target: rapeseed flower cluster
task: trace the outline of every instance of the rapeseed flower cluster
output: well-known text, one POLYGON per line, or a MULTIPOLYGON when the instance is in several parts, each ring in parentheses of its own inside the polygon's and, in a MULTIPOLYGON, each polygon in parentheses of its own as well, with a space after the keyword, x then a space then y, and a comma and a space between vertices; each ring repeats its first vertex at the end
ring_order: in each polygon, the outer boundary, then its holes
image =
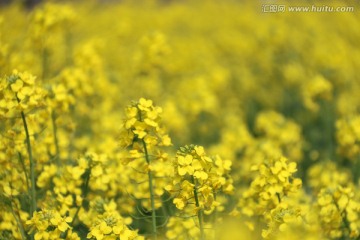
MULTIPOLYGON (((162 148, 171 146, 171 140, 161 124, 161 116, 162 110, 160 107, 154 106, 152 100, 141 98, 136 102, 126 108, 126 117, 123 122, 119 135, 120 147, 124 151, 122 160, 124 164, 127 164, 132 171, 133 176, 129 177, 134 181, 134 185, 129 190, 137 199, 148 198, 149 188, 153 187, 153 194, 160 197, 164 192, 164 184, 166 184, 166 178, 169 174, 169 160, 168 153, 162 148), (155 181, 152 187, 146 180, 149 173, 151 176, 151 181, 155 181)), ((161 201, 154 200, 155 207, 161 207, 161 201)), ((146 207, 151 209, 150 201, 144 201, 146 207)))
POLYGON ((126 239, 128 240, 137 238, 137 232, 129 229, 126 225, 132 222, 121 217, 119 213, 116 210, 116 204, 113 202, 106 203, 100 199, 98 199, 91 203, 93 203, 92 207, 97 214, 96 220, 92 222, 92 226, 87 236, 88 239, 126 239))
MULTIPOLYGON (((180 217, 190 218, 196 216, 198 217, 197 224, 200 230, 198 237, 205 240, 205 230, 204 214, 208 215, 224 209, 220 206, 224 203, 219 200, 222 194, 231 194, 233 190, 232 180, 230 175, 231 165, 231 161, 227 160, 222 160, 219 156, 211 157, 207 156, 205 152, 204 147, 195 145, 186 145, 177 151, 175 159, 173 160, 174 174, 171 185, 166 186, 166 190, 174 195, 173 203, 180 212, 180 217)), ((169 224, 170 229, 167 233, 167 236, 171 236, 179 229, 184 229, 181 231, 186 231, 188 224, 183 224, 174 220, 169 224)), ((215 219, 215 222, 220 219, 215 219)))
POLYGON ((338 149, 339 152, 350 160, 359 155, 360 151, 359 145, 360 135, 359 122, 360 124, 360 118, 357 114, 357 116, 352 116, 345 118, 337 120, 336 124, 336 128, 338 129, 336 137, 339 144, 338 149))
POLYGON ((25 223, 30 226, 30 232, 36 232, 34 238, 39 240, 46 239, 54 239, 58 237, 61 233, 66 231, 70 227, 68 223, 72 221, 72 217, 62 217, 58 212, 51 210, 42 210, 44 211, 35 212, 32 218, 25 223))
POLYGON ((19 72, 15 69, 10 76, 6 76, 1 79, 0 91, 1 93, 1 111, 0 116, 3 118, 9 118, 13 117, 18 114, 22 111, 29 111, 39 107, 44 106, 44 98, 46 94, 44 90, 40 88, 35 85, 35 77, 27 72, 19 72))
POLYGON ((293 177, 293 174, 297 171, 296 162, 290 162, 284 157, 279 157, 277 158, 269 158, 260 164, 252 166, 252 171, 257 172, 253 180, 250 185, 250 188, 245 191, 238 204, 240 214, 249 217, 250 228, 254 228, 254 224, 251 223, 251 219, 255 220, 255 217, 260 217, 268 225, 268 229, 262 230, 262 235, 265 239, 279 231, 284 231, 287 227, 288 223, 295 222, 301 219, 301 212, 300 207, 294 206, 293 202, 296 198, 296 194, 301 187, 302 183, 301 179, 293 177))
POLYGON ((177 152, 175 160, 173 161, 174 171, 174 179, 171 185, 167 187, 168 190, 176 194, 176 196, 173 201, 176 206, 180 211, 187 207, 191 207, 190 213, 196 213, 199 211, 205 211, 205 213, 210 214, 220 203, 216 201, 216 196, 219 191, 230 194, 233 190, 232 181, 228 174, 231 169, 231 161, 227 160, 222 160, 218 155, 212 158, 207 156, 203 147, 202 146, 186 145, 177 152))
MULTIPOLYGON (((140 98, 139 102, 132 105, 126 108, 126 120, 122 127, 122 131, 120 134, 120 147, 127 147, 134 143, 134 140, 138 139, 145 142, 149 146, 148 148, 150 149, 156 146, 167 146, 171 145, 171 140, 168 135, 165 134, 163 129, 159 125, 160 115, 163 110, 159 107, 154 107, 152 100, 148 100, 143 98, 140 98)), ((135 155, 137 153, 132 153, 135 155)))
POLYGON ((354 193, 352 188, 348 187, 343 187, 339 186, 336 188, 323 188, 320 192, 318 196, 317 204, 319 209, 320 215, 320 222, 325 235, 331 238, 357 238, 359 235, 359 213, 360 209, 358 200, 354 193))

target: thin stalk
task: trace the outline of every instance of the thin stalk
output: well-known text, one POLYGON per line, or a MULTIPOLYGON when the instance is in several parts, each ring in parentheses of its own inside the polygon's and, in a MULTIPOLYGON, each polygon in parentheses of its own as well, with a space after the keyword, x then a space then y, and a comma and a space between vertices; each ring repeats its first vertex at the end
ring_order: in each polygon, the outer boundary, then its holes
POLYGON ((29 196, 31 195, 30 189, 31 189, 30 187, 28 173, 27 175, 27 171, 24 161, 20 152, 18 152, 18 157, 23 169, 25 177, 26 183, 27 188, 29 196))
POLYGON ((330 102, 326 104, 325 105, 325 111, 324 120, 326 125, 326 130, 328 145, 327 144, 328 149, 327 150, 328 158, 333 161, 337 160, 335 158, 334 138, 334 115, 333 104, 334 103, 330 102))
MULTIPOLYGON (((217 222, 218 214, 217 207, 215 207, 213 215, 213 226, 216 226, 217 222)), ((217 228, 216 227, 214 232, 215 236, 215 239, 219 239, 218 234, 217 228)), ((213 192, 214 197, 214 201, 216 201, 217 196, 215 190, 213 192)))
POLYGON ((281 198, 279 193, 276 193, 276 194, 279 204, 281 203, 281 198))
MULTIPOLYGON (((84 202, 86 198, 89 191, 89 185, 91 173, 92 168, 89 168, 88 170, 88 174, 87 174, 85 182, 83 195, 82 196, 84 202)), ((72 220, 70 224, 71 227, 74 227, 74 224, 78 216, 80 210, 82 206, 82 204, 79 205, 77 209, 72 220)), ((68 229, 66 232, 61 234, 60 238, 63 239, 65 239, 68 233, 68 229)))
MULTIPOLYGON (((89 188, 90 177, 91 173, 91 168, 89 168, 89 170, 85 183, 84 191, 82 199, 83 198, 84 200, 87 196, 89 188)), ((80 210, 82 203, 78 208, 76 212, 70 225, 73 226, 74 223, 77 217, 80 210)))
POLYGON ((47 49, 45 48, 47 47, 43 47, 41 50, 41 54, 42 68, 42 79, 44 80, 47 78, 48 66, 49 68, 48 63, 49 54, 47 49))
POLYGON ((32 154, 32 149, 31 145, 29 132, 27 123, 26 118, 24 112, 21 112, 21 115, 25 131, 26 137, 27 150, 28 152, 30 164, 30 171, 31 191, 31 208, 30 215, 31 217, 36 210, 37 208, 36 198, 36 194, 35 169, 35 163, 32 154))
MULTIPOLYGON (((148 174, 149 184, 150 196, 152 212, 152 222, 153 238, 156 240, 157 238, 157 224, 156 220, 155 203, 155 198, 153 182, 153 177, 151 169, 150 171, 149 169, 148 174)), ((147 163, 150 164, 150 160, 146 144, 144 140, 145 139, 142 139, 143 149, 144 147, 145 158, 147 163)))
POLYGON ((57 130, 56 120, 56 116, 54 111, 52 111, 51 114, 52 123, 53 131, 54 142, 56 151, 56 153, 55 157, 57 166, 60 167, 60 150, 58 141, 57 130))
POLYGON ((338 211, 340 212, 343 224, 343 228, 347 229, 350 234, 351 230, 350 223, 347 217, 347 213, 345 208, 342 212, 340 208, 340 207, 337 202, 334 196, 333 198, 332 196, 333 200, 333 201, 338 211))
POLYGON ((72 58, 72 36, 71 31, 68 30, 70 29, 66 29, 65 35, 65 39, 66 45, 65 43, 66 49, 66 55, 65 60, 66 58, 65 64, 66 66, 70 66, 73 63, 72 58))
POLYGON ((11 212, 13 216, 17 223, 21 236, 23 240, 26 240, 27 238, 25 234, 25 231, 20 219, 20 215, 18 215, 20 214, 16 215, 11 202, 10 210, 11 208, 11 212))
POLYGON ((353 173, 354 177, 354 182, 358 182, 358 181, 360 174, 360 155, 358 155, 356 159, 356 161, 354 165, 354 175, 353 173))
POLYGON ((202 209, 199 209, 200 206, 199 201, 196 185, 196 183, 194 177, 192 176, 191 178, 192 182, 194 185, 194 195, 196 207, 198 208, 198 214, 197 214, 199 222, 200 234, 200 240, 205 240, 204 228, 203 217, 203 213, 202 209))

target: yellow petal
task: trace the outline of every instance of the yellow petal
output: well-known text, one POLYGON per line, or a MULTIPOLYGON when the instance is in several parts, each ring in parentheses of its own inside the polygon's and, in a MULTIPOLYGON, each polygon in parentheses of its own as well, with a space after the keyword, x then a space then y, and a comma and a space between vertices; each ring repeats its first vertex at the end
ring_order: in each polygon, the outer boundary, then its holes
POLYGON ((184 167, 179 166, 178 169, 178 173, 180 176, 184 176, 187 172, 186 168, 184 167))
POLYGON ((194 173, 194 177, 199 179, 206 180, 208 178, 208 174, 203 171, 197 171, 194 173))
POLYGON ((201 161, 195 160, 192 162, 192 165, 194 169, 194 170, 198 170, 202 169, 202 166, 200 162, 201 161))
POLYGON ((98 165, 96 166, 92 169, 91 174, 96 177, 101 175, 103 174, 103 170, 101 166, 98 165))
POLYGON ((122 230, 123 230, 123 226, 119 225, 115 226, 113 228, 113 233, 119 235, 122 230))
POLYGON ((16 83, 11 84, 11 87, 12 91, 17 92, 23 87, 23 81, 19 79, 14 82, 16 83))
POLYGON ((136 122, 137 121, 136 118, 132 118, 128 120, 125 122, 125 127, 126 129, 130 129, 136 122))
POLYGON ((58 229, 62 232, 64 232, 68 229, 69 225, 65 222, 61 222, 58 226, 58 229))
POLYGON ((111 233, 112 232, 112 228, 108 226, 105 222, 102 222, 100 226, 100 231, 102 231, 102 233, 107 234, 111 233))
POLYGON ((201 146, 197 146, 194 148, 197 155, 201 156, 205 154, 204 148, 201 146))
POLYGON ((24 87, 20 89, 22 90, 20 90, 22 94, 27 96, 31 95, 34 91, 33 88, 31 88, 27 86, 24 87))

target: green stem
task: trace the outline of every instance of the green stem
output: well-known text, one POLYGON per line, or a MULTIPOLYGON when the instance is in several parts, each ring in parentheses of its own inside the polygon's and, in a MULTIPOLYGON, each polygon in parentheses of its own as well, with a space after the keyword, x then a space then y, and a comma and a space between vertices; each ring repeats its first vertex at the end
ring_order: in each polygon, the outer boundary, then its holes
MULTIPOLYGON (((213 217, 213 226, 216 226, 217 222, 218 214, 217 207, 215 207, 213 217)), ((219 239, 217 228, 215 228, 215 233, 214 231, 215 237, 215 239, 219 239)), ((214 200, 215 202, 217 198, 217 196, 215 190, 213 190, 214 200)))
MULTIPOLYGON (((152 222, 153 238, 156 240, 157 238, 157 224, 156 219, 155 202, 155 198, 153 182, 153 178, 152 171, 148 169, 149 188, 150 192, 151 207, 152 209, 152 222)), ((150 165, 150 160, 146 144, 143 138, 142 141, 142 142, 144 150, 146 162, 150 165)))
POLYGON ((32 150, 31 145, 29 132, 28 127, 25 116, 24 112, 21 112, 21 115, 25 131, 26 137, 27 150, 28 152, 30 164, 30 171, 31 191, 31 208, 30 215, 31 217, 36 210, 37 208, 36 198, 36 194, 35 169, 35 163, 32 154, 32 150))
MULTIPOLYGON (((214 212, 214 224, 216 224, 218 215, 217 207, 215 207, 214 212)), ((214 201, 218 200, 217 199, 217 196, 215 190, 213 190, 214 201)))
POLYGON ((60 162, 61 164, 60 157, 60 150, 58 142, 57 129, 56 120, 56 116, 54 111, 52 111, 51 115, 53 131, 54 142, 56 150, 56 154, 55 157, 57 166, 60 167, 60 162))
POLYGON ((276 194, 279 204, 281 203, 281 198, 279 193, 276 193, 276 194))
POLYGON ((356 158, 356 159, 353 170, 354 170, 354 175, 353 173, 354 178, 354 182, 358 182, 358 181, 360 174, 360 156, 359 154, 356 158))
POLYGON ((335 135, 334 137, 335 129, 335 120, 334 105, 333 101, 325 102, 326 101, 322 102, 322 108, 321 110, 325 112, 322 115, 324 127, 324 138, 323 143, 326 147, 326 157, 332 161, 336 161, 335 147, 335 135))
POLYGON ((350 223, 347 217, 347 213, 345 208, 342 212, 340 208, 340 207, 337 202, 334 196, 333 197, 332 196, 333 200, 333 201, 337 209, 340 213, 342 220, 343 224, 343 228, 344 226, 346 230, 347 229, 350 234, 351 231, 350 223))
MULTIPOLYGON (((89 181, 90 183, 91 170, 93 169, 89 168, 87 177, 85 183, 83 197, 82 197, 84 202, 85 198, 86 199, 88 193, 89 187, 89 181)), ((80 210, 82 203, 78 208, 75 214, 71 223, 71 225, 72 227, 77 217, 80 210)))
POLYGON ((66 59, 65 66, 69 66, 73 63, 72 60, 72 36, 71 32, 67 29, 66 28, 65 33, 66 51, 66 59))
POLYGON ((18 215, 20 214, 16 215, 14 210, 12 206, 12 201, 11 203, 11 207, 10 205, 11 212, 13 216, 17 223, 20 233, 22 237, 22 239, 26 240, 27 238, 25 234, 24 228, 21 222, 20 215, 18 215))
POLYGON ((201 240, 205 240, 204 228, 203 219, 203 213, 202 209, 199 208, 200 207, 198 195, 197 190, 197 185, 195 180, 193 176, 191 176, 192 183, 194 184, 194 195, 196 207, 198 208, 198 218, 199 222, 200 234, 200 238, 201 240))
POLYGON ((28 176, 26 167, 24 161, 20 152, 18 152, 18 157, 23 169, 25 177, 26 183, 27 188, 29 196, 31 195, 30 189, 29 178, 28 176))
MULTIPOLYGON (((87 171, 87 173, 84 187, 84 191, 82 196, 83 202, 84 202, 88 194, 89 190, 89 185, 91 173, 92 168, 89 168, 87 171)), ((71 222, 70 225, 73 229, 75 221, 77 218, 80 210, 83 204, 80 204, 77 209, 71 222)), ((61 234, 60 238, 63 239, 65 239, 68 233, 68 229, 66 232, 61 234)))
POLYGON ((42 68, 42 78, 44 81, 47 77, 48 67, 48 60, 49 54, 46 48, 47 47, 43 47, 41 50, 41 54, 42 68))

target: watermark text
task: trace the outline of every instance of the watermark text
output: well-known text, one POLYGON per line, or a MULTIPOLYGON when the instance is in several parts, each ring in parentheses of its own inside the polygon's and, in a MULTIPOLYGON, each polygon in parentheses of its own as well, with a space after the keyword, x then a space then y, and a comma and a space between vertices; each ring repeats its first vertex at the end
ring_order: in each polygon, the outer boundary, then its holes
POLYGON ((320 12, 318 13, 325 12, 354 12, 354 9, 355 10, 353 6, 333 6, 325 5, 297 6, 288 6, 280 4, 263 4, 262 7, 262 12, 265 13, 273 13, 294 12, 320 12))

